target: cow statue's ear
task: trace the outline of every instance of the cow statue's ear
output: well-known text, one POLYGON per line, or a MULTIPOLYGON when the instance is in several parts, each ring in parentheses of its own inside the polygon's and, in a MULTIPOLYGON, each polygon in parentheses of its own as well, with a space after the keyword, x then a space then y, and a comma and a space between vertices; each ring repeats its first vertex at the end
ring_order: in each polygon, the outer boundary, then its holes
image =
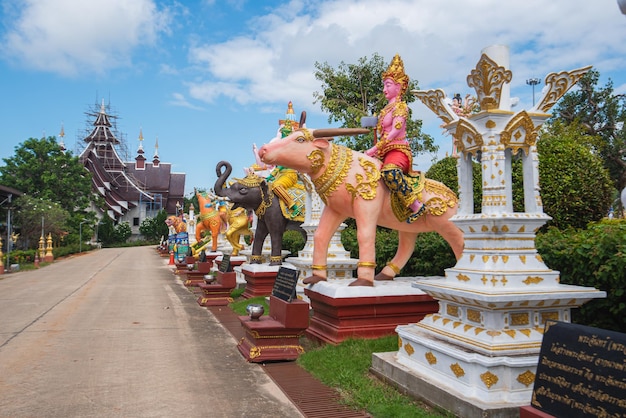
POLYGON ((313 140, 313 144, 316 148, 320 149, 324 149, 328 147, 330 145, 329 141, 333 140, 335 138, 330 137, 328 138, 315 138, 317 139, 313 140))

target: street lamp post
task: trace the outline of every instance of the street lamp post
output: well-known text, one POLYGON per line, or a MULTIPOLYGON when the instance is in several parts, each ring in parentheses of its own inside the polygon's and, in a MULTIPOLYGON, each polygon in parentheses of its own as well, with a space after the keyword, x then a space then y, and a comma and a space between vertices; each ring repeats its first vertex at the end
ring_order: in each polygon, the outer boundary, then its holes
POLYGON ((82 253, 82 224, 89 222, 87 221, 89 220, 84 220, 80 222, 79 227, 79 253, 82 253))
POLYGON ((531 78, 526 80, 526 84, 532 86, 532 91, 533 103, 533 107, 535 104, 535 86, 540 84, 541 82, 542 81, 538 78, 531 78))

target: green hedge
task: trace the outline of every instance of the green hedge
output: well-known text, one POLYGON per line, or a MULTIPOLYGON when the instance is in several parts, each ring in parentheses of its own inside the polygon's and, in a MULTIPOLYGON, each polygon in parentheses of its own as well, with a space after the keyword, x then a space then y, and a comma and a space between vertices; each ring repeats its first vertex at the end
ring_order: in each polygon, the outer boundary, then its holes
POLYGON ((605 220, 600 222, 591 224, 584 230, 576 230, 572 229, 563 231, 553 228, 536 237, 536 248, 548 267, 560 272, 560 283, 592 287, 608 292, 606 299, 595 299, 574 310, 572 314, 572 322, 626 333, 626 220, 605 220))

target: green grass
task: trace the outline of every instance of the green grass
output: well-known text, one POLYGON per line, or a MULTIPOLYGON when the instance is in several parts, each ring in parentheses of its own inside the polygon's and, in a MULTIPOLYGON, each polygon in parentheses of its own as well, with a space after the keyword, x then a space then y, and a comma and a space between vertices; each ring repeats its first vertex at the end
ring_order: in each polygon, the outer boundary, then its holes
POLYGON ((297 360, 299 364, 326 385, 337 389, 340 393, 343 401, 346 405, 358 410, 365 410, 374 417, 449 417, 454 416, 443 411, 438 411, 407 396, 403 395, 397 390, 374 377, 368 372, 372 362, 372 353, 381 352, 397 351, 398 340, 396 335, 371 340, 359 339, 347 340, 338 345, 324 345, 310 350, 301 355, 297 360))
MULTIPOLYGON (((247 305, 252 304, 259 304, 263 305, 265 310, 263 315, 267 315, 269 312, 269 306, 266 300, 266 296, 257 296, 259 297, 248 298, 250 299, 237 300, 229 304, 229 306, 233 311, 239 315, 247 315, 246 309, 247 305)), ((234 292, 238 289, 236 289, 231 293, 231 297, 235 300, 234 292)), ((240 292, 243 293, 243 288, 240 292)))

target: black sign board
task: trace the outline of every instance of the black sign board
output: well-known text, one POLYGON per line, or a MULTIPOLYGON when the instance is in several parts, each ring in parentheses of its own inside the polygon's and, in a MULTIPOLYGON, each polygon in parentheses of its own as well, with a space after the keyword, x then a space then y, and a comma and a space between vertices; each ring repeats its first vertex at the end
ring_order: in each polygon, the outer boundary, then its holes
POLYGON ((272 295, 282 300, 289 302, 296 298, 296 287, 297 285, 299 272, 293 269, 284 267, 280 267, 276 277, 272 292, 272 295))
POLYGON ((224 254, 220 263, 219 270, 220 272, 224 273, 232 271, 232 269, 230 263, 230 254, 224 254))
POLYGON ((538 363, 531 404, 535 408, 559 417, 622 417, 626 409, 626 334, 586 326, 560 322, 549 321, 546 325, 538 363))

